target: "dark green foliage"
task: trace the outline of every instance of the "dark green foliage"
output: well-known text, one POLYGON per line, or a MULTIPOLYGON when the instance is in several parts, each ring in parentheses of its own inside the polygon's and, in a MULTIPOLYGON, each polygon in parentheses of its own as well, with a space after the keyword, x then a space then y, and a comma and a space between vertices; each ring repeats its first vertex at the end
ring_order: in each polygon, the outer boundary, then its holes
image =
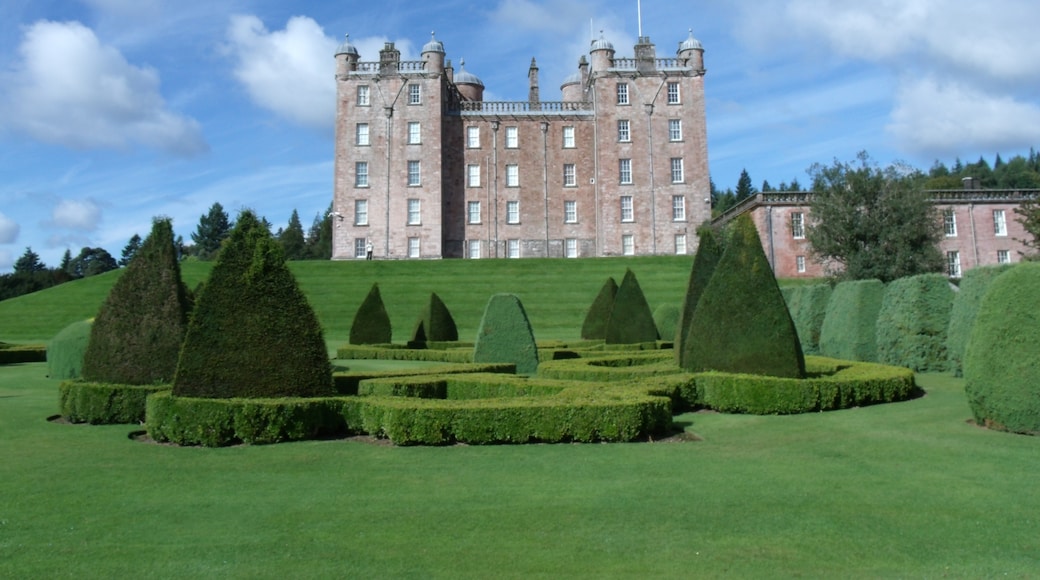
POLYGON ((737 204, 753 196, 758 193, 752 184, 752 181, 746 169, 743 169, 739 177, 735 194, 735 201, 737 204))
POLYGON ((306 258, 306 251, 303 227, 296 209, 294 209, 286 228, 279 233, 278 240, 282 246, 288 260, 298 260, 306 258))
POLYGON ((474 349, 473 362, 480 363, 502 362, 516 364, 516 373, 521 374, 534 374, 538 366, 538 352, 533 333, 525 310, 518 297, 512 294, 496 294, 489 300, 482 317, 474 349))
POLYGON ((194 243, 193 254, 203 260, 211 260, 220 249, 223 242, 230 234, 232 225, 227 214, 219 202, 215 202, 206 214, 201 216, 195 232, 191 233, 191 238, 194 243))
MULTIPOLYGON (((141 248, 142 240, 140 236, 135 233, 130 239, 122 251, 118 264, 121 268, 127 266, 141 248)), ((69 264, 71 266, 71 258, 69 264)))
POLYGON ((95 320, 90 341, 84 359, 82 376, 86 381, 142 385, 172 381, 176 370, 178 357, 186 330, 191 305, 187 290, 182 280, 171 221, 167 219, 155 219, 151 231, 103 303, 95 320))
POLYGON ((1040 307, 1040 264, 1022 263, 996 278, 983 298, 966 349, 963 366, 968 401, 977 423, 996 429, 1035 435, 1040 434, 1040 307))
POLYGON ((653 314, 634 274, 630 269, 626 269, 626 273, 618 290, 607 322, 605 340, 605 344, 630 344, 656 341, 660 336, 654 321, 653 314))
POLYGON ((713 370, 731 373, 757 374, 784 377, 801 378, 805 372, 804 358, 795 327, 761 245, 757 230, 747 213, 734 220, 733 229, 709 283, 700 298, 689 324, 688 337, 702 340, 686 340, 682 355, 687 370, 694 372, 713 370))
POLYGON ((581 338, 588 340, 605 339, 607 324, 614 302, 618 287, 615 281, 611 276, 604 283, 589 309, 584 320, 581 331, 581 338))
POLYGON ((681 311, 679 306, 672 304, 663 304, 656 309, 653 314, 653 320, 658 330, 660 337, 671 339, 677 334, 677 326, 681 311))
POLYGON ((104 273, 118 268, 118 262, 112 257, 108 251, 103 248, 98 248, 84 247, 78 255, 72 259, 68 267, 68 271, 74 278, 84 278, 104 273))
POLYGON ((17 274, 29 274, 37 272, 42 272, 47 269, 46 265, 41 261, 40 256, 29 247, 27 247, 24 253, 15 262, 13 266, 13 272, 17 274))
POLYGON ((828 302, 826 314, 820 333, 820 351, 822 355, 838 359, 877 362, 876 325, 884 294, 885 285, 878 280, 862 280, 839 283, 834 289, 828 302))
POLYGON ((876 330, 878 361, 884 364, 907 367, 918 372, 939 372, 947 370, 946 336, 954 295, 947 278, 940 274, 925 274, 895 280, 887 286, 879 312, 876 330))
POLYGON ((149 394, 169 390, 169 385, 155 386, 97 383, 78 380, 68 380, 60 384, 60 414, 67 420, 74 423, 105 424, 139 424, 146 419, 146 400, 149 394))
POLYGON ((306 249, 307 259, 324 260, 330 259, 332 255, 332 206, 330 202, 329 208, 324 212, 316 215, 308 232, 306 242, 306 249))
POLYGON ((392 330, 391 323, 380 294, 378 284, 374 284, 356 312, 350 331, 349 343, 357 345, 364 344, 379 344, 390 343, 392 339, 392 330))
POLYGON ((1008 270, 1010 265, 974 268, 967 271, 961 280, 953 303, 947 335, 946 345, 948 369, 958 376, 963 374, 962 362, 971 331, 983 297, 994 279, 1008 270))
POLYGON ((686 292, 678 321, 673 350, 676 362, 682 368, 687 368, 687 361, 683 360, 683 352, 688 348, 687 344, 689 340, 689 324, 700 298, 708 284, 714 272, 722 253, 722 247, 712 228, 708 227, 702 227, 698 229, 699 244, 691 269, 686 292))
POLYGON ((0 365, 36 362, 46 362, 47 358, 47 349, 46 345, 36 344, 14 345, 5 343, 0 343, 0 365))
MULTIPOLYGON (((1024 239, 1018 240, 1032 250, 1026 256, 1027 259, 1034 260, 1040 258, 1040 200, 1033 198, 1022 202, 1014 211, 1017 216, 1016 221, 1022 225, 1026 235, 1024 239)), ((1040 187, 1040 185, 1035 185, 1032 187, 1040 187)), ((1039 182, 1040 176, 1037 176, 1039 182)))
POLYGON ((449 310, 436 293, 431 293, 430 298, 419 318, 410 342, 424 344, 429 341, 442 342, 458 341, 458 331, 454 320, 449 310))
POLYGON ((831 285, 826 283, 801 286, 794 286, 781 289, 797 331, 804 354, 820 354, 819 342, 827 307, 832 291, 831 285))
POLYGON ((84 356, 90 339, 93 320, 74 322, 62 330, 49 342, 47 349, 47 362, 48 376, 52 379, 71 379, 81 377, 84 356))
POLYGON ((198 298, 188 329, 173 385, 174 394, 180 397, 243 397, 324 396, 333 392, 330 366, 321 328, 315 315, 288 268, 280 246, 252 212, 244 211, 219 255, 209 279, 198 298))

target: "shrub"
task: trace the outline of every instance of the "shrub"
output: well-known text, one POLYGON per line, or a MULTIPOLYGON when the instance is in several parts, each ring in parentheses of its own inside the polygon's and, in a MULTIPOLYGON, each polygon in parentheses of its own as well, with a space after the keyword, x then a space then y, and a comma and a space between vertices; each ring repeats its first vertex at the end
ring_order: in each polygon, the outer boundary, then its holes
POLYGON ((804 358, 795 328, 761 244, 757 231, 749 215, 744 214, 734 222, 731 236, 710 280, 699 300, 690 321, 682 356, 687 363, 684 368, 692 372, 712 370, 716 371, 800 378, 805 374, 804 358), (704 337, 695 342, 692 337, 704 337))
POLYGON ((534 374, 538 366, 538 353, 533 333, 527 316, 522 304, 516 295, 508 294, 498 294, 491 297, 487 305, 481 321, 474 349, 473 362, 480 363, 498 362, 515 363, 517 374, 534 374))
POLYGON ((607 324, 618 289, 616 282, 611 276, 604 283, 589 309, 584 320, 581 331, 581 338, 588 340, 605 340, 607 324))
POLYGON ((0 365, 37 362, 46 362, 47 358, 47 349, 46 345, 38 344, 31 344, 19 345, 4 343, 0 343, 0 365))
POLYGON ((100 383, 77 380, 62 381, 59 390, 60 415, 72 423, 107 424, 132 424, 144 422, 146 416, 146 398, 152 393, 170 390, 170 385, 135 385, 100 383))
POLYGON ((683 358, 683 352, 687 349, 689 324, 700 298, 708 284, 722 254, 722 248, 711 227, 703 227, 698 229, 699 245, 692 265, 686 292, 677 323, 673 352, 677 364, 681 367, 686 368, 688 363, 683 358))
POLYGON ((349 343, 357 345, 390 343, 392 339, 392 329, 390 320, 381 297, 377 282, 372 288, 356 312, 350 331, 349 343))
POLYGON ((660 337, 650 308, 632 270, 628 269, 618 289, 607 323, 605 340, 605 344, 629 344, 655 341, 660 337))
POLYGON ((1036 435, 1040 433, 1040 308, 1040 263, 1022 263, 996 278, 983 298, 965 351, 963 367, 968 401, 977 423, 999 430, 1036 435))
POLYGON ((53 379, 71 379, 80 377, 83 363, 83 359, 90 337, 93 320, 86 320, 73 323, 61 330, 49 343, 47 349, 47 362, 48 376, 53 379))
POLYGON ((321 396, 333 393, 330 365, 321 328, 315 315, 288 268, 282 248, 251 211, 243 211, 220 252, 209 279, 198 299, 186 336, 173 386, 174 395, 189 397, 244 397, 321 396))
POLYGON ((819 354, 820 335, 832 289, 831 284, 815 284, 811 285, 786 287, 782 289, 783 294, 797 331, 804 354, 819 354))
POLYGON ((898 279, 890 283, 886 288, 878 315, 876 334, 879 363, 908 367, 919 372, 945 371, 947 367, 946 336, 954 295, 947 278, 940 274, 924 274, 898 279))
POLYGON ((661 338, 666 338, 673 341, 677 333, 677 326, 681 311, 680 307, 674 304, 663 304, 656 309, 653 314, 653 320, 656 327, 661 338))
POLYGON ((170 219, 155 219, 152 230, 115 284, 98 312, 84 358, 82 375, 86 381, 140 385, 171 382, 175 373, 181 345, 186 330, 190 303, 188 292, 182 281, 172 225, 170 219))
POLYGON ((830 298, 820 334, 820 350, 822 355, 838 359, 877 362, 876 325, 884 294, 884 284, 878 280, 859 280, 839 283, 834 289, 830 298))
POLYGON ((994 279, 1008 270, 1012 266, 999 266, 974 268, 966 272, 959 285, 959 289, 954 299, 950 317, 950 322, 947 332, 946 346, 948 369, 958 376, 963 374, 962 362, 971 331, 982 299, 994 279))
POLYGON ((424 345, 428 342, 447 342, 458 341, 458 333, 456 324, 449 310, 436 293, 431 293, 429 301, 424 308, 418 320, 410 342, 424 345))

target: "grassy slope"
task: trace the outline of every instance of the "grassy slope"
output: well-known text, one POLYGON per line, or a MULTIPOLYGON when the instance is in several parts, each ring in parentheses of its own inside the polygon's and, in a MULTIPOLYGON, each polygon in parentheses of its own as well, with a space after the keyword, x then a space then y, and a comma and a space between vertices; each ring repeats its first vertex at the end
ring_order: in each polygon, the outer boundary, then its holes
POLYGON ((88 427, 49 423, 43 419, 56 411, 57 382, 44 378, 44 364, 0 368, 0 577, 426 577, 430 578, 557 577, 1032 577, 1040 565, 1040 537, 1035 533, 1040 494, 1031 493, 1040 463, 1040 439, 986 431, 969 425, 962 381, 935 374, 920 377, 928 396, 911 402, 784 418, 691 413, 676 419, 705 440, 691 443, 423 447, 397 448, 347 441, 325 441, 219 449, 181 448, 136 443, 127 438, 129 426, 88 427))

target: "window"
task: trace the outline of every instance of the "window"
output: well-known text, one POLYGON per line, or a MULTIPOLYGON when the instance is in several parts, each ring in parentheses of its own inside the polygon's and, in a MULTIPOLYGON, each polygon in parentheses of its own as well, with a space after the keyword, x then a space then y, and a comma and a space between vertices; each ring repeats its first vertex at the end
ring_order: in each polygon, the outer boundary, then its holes
POLYGON ((409 102, 408 100, 409 105, 417 105, 421 103, 421 89, 419 84, 413 84, 408 85, 409 102))
POLYGON ((480 201, 470 201, 467 205, 467 221, 471 224, 477 224, 481 223, 480 201))
POLYGON ((634 236, 630 234, 626 234, 622 236, 622 255, 634 255, 634 236))
POLYGON ((630 128, 630 124, 629 120, 617 120, 618 140, 620 142, 631 142, 630 128))
POLYGON ((505 166, 506 172, 506 181, 505 185, 508 187, 519 187, 518 165, 514 164, 508 164, 505 166))
POLYGON ((369 85, 359 85, 357 88, 357 97, 356 104, 359 106, 370 106, 369 85))
POLYGON ((566 200, 564 203, 564 223, 577 223, 577 206, 576 201, 570 200, 566 200))
POLYGON ((420 237, 408 237, 408 258, 420 258, 420 237))
POLYGON ((995 236, 1007 236, 1007 231, 1005 211, 1003 210, 994 210, 993 213, 994 226, 995 236))
POLYGON ((672 183, 684 183, 683 158, 670 158, 671 179, 672 183))
POLYGON ((421 200, 417 199, 407 199, 407 206, 408 211, 407 216, 407 225, 421 225, 421 200))
POLYGON ((682 141, 682 123, 681 119, 669 119, 669 141, 674 142, 682 141))
POLYGON ((469 126, 467 129, 467 148, 480 148, 480 134, 479 127, 473 126, 469 126))
POLYGON ((408 186, 417 186, 421 185, 420 162, 419 160, 408 160, 408 186))
POLYGON ((686 221, 685 208, 685 197, 682 195, 674 195, 672 198, 673 221, 686 221))
POLYGON ((632 184, 631 159, 619 159, 619 184, 632 184))
POLYGON ((355 187, 368 187, 368 163, 364 161, 359 161, 355 163, 355 187))
POLYGON ((520 224, 519 201, 508 201, 506 211, 506 220, 508 224, 520 224))
POLYGON ((506 127, 505 138, 505 148, 519 148, 518 135, 518 127, 512 126, 514 127, 506 127))
POLYGON ((958 278, 961 276, 961 268, 959 255, 959 251, 949 251, 946 253, 947 257, 947 272, 949 277, 958 278))
POLYGON ((617 83, 617 104, 622 105, 629 105, 629 93, 628 88, 629 88, 627 83, 617 83))
POLYGON ((620 200, 621 220, 623 222, 630 222, 634 221, 633 200, 633 196, 621 196, 620 200))
POLYGON ((368 200, 358 200, 354 201, 354 225, 359 226, 364 226, 368 225, 368 200))
POLYGON ((1009 250, 997 250, 997 264, 1010 264, 1010 255, 1009 250))
POLYGON ((806 267, 805 256, 800 255, 796 257, 796 269, 798 273, 806 273, 806 267))
POLYGON ((479 259, 481 256, 481 240, 470 240, 468 243, 468 255, 469 259, 479 259))
POLYGON ((480 172, 480 165, 476 164, 471 164, 467 166, 467 187, 480 187, 481 183, 480 172))
POLYGON ((685 255, 687 252, 687 238, 686 234, 676 234, 674 238, 675 244, 675 255, 685 255))
POLYGON ((804 214, 801 212, 793 212, 791 215, 791 228, 793 239, 805 239, 804 220, 804 214))
POLYGON ((564 164, 563 169, 563 185, 566 187, 576 187, 576 168, 575 164, 564 164))
POLYGON ((418 122, 408 122, 408 144, 421 144, 421 124, 418 122))
POLYGON ((943 210, 944 229, 946 237, 953 237, 957 236, 956 217, 953 208, 949 208, 943 210))
POLYGON ((361 146, 369 146, 369 127, 368 123, 358 123, 356 126, 356 145, 361 146))
POLYGON ((355 250, 355 258, 367 258, 367 238, 355 238, 354 244, 355 250))
POLYGON ((572 126, 564 126, 563 129, 563 148, 575 148, 575 128, 572 126))
POLYGON ((507 258, 520 258, 520 243, 518 239, 508 239, 507 242, 507 258))
POLYGON ((564 254, 566 258, 578 258, 577 244, 577 240, 574 238, 566 238, 564 246, 564 254))
POLYGON ((667 85, 667 104, 680 104, 681 101, 680 96, 680 86, 678 82, 669 82, 667 85))

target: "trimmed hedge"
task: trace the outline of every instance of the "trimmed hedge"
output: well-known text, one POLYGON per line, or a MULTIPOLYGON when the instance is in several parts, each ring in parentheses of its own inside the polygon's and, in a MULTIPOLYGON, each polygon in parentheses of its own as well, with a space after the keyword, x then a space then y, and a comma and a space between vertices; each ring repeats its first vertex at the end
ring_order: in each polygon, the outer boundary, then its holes
POLYGON ((982 299, 964 356, 964 376, 969 405, 977 423, 994 429, 1033 435, 1040 435, 1040 306, 1040 263, 1021 263, 995 279, 982 299))
POLYGON ((356 312, 349 334, 349 343, 356 345, 390 343, 392 338, 392 331, 391 322, 380 294, 378 283, 375 283, 356 312))
POLYGON ((656 341, 660 336, 651 310, 634 274, 630 269, 626 269, 625 275, 615 297, 606 326, 605 344, 630 344, 656 341))
POLYGON ((813 284, 786 287, 781 289, 798 334, 803 353, 807 355, 820 353, 820 336, 826 313, 827 306, 833 290, 831 284, 813 284))
POLYGON ((410 343, 421 344, 458 341, 458 333, 456 323, 447 307, 436 293, 431 293, 429 301, 425 306, 417 321, 410 343))
POLYGON ((170 384, 156 385, 135 385, 102 383, 77 380, 70 380, 61 382, 59 389, 59 403, 60 413, 64 418, 73 423, 106 424, 130 424, 143 422, 146 417, 146 400, 149 394, 170 390, 170 384))
POLYGON ((1009 269, 1010 265, 973 268, 964 273, 959 285, 959 289, 954 299, 947 331, 946 347, 948 368, 956 376, 963 376, 963 359, 972 329, 983 297, 994 280, 1009 269))
POLYGON ((498 294, 491 297, 483 314, 473 352, 473 362, 482 363, 493 363, 497 362, 514 363, 519 374, 532 374, 536 372, 539 362, 537 346, 527 315, 519 298, 512 294, 498 294))
POLYGON ((336 390, 340 395, 357 395, 359 383, 364 380, 369 379, 392 377, 418 377, 436 374, 449 374, 488 373, 515 374, 515 365, 511 363, 488 363, 486 364, 463 364, 438 366, 424 369, 404 370, 372 371, 342 371, 333 373, 333 379, 336 390))
POLYGON ((678 325, 681 312, 681 308, 674 304, 663 304, 656 309, 653 314, 653 321, 658 330, 659 336, 663 338, 674 339, 678 333, 678 325))
POLYGON ((40 344, 28 344, 22 345, 16 344, 0 343, 0 365, 4 365, 24 363, 46 362, 47 358, 47 346, 40 344))
POLYGON ((924 274, 893 280, 885 290, 876 326, 876 335, 879 363, 908 367, 917 372, 939 372, 947 370, 946 336, 954 295, 947 277, 941 274, 924 274))
POLYGON ((90 337, 93 319, 71 323, 60 331, 48 344, 46 358, 47 362, 48 376, 53 379, 72 379, 80 377, 83 363, 83 359, 90 337))
POLYGON ((877 318, 883 301, 885 286, 880 280, 859 280, 839 283, 834 289, 830 298, 820 334, 820 352, 824 356, 838 359, 877 362, 877 318))
POLYGON ((582 339, 591 340, 605 340, 607 324, 618 289, 617 283, 612 277, 608 277, 590 307, 584 320, 580 335, 582 339))
POLYGON ((688 348, 688 341, 698 339, 689 337, 689 325, 701 296, 711 279, 722 253, 723 249, 715 235, 714 230, 709 227, 698 228, 699 245, 692 265, 686 292, 677 323, 675 338, 674 357, 677 364, 685 369, 689 363, 682 355, 688 348))

